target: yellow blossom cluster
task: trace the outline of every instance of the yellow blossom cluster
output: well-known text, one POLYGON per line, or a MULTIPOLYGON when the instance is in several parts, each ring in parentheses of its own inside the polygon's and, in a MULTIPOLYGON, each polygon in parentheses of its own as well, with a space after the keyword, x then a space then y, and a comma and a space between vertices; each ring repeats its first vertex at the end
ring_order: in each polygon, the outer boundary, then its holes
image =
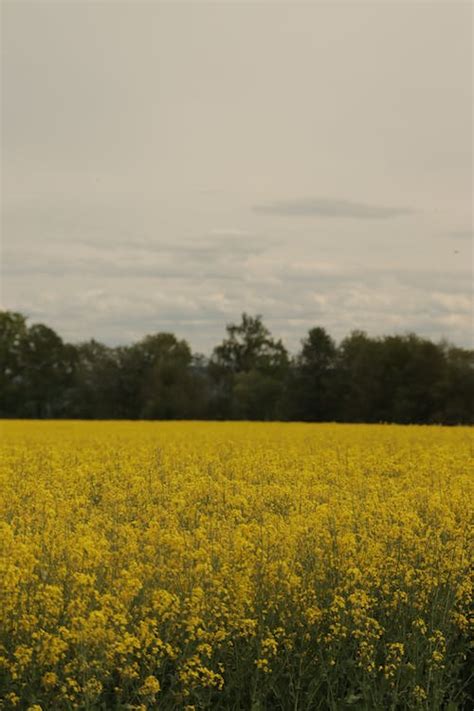
POLYGON ((472 626, 472 551, 469 526, 474 444, 472 428, 461 428, 307 424, 67 422, 3 422, 0 426, 0 708, 36 711, 82 709, 302 709, 461 709, 468 704, 467 657, 472 626))

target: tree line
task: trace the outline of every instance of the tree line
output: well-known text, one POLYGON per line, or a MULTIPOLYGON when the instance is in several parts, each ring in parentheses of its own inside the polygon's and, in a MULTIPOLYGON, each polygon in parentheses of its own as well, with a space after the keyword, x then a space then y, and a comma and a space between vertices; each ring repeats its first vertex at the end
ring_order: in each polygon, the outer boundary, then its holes
POLYGON ((169 333, 156 333, 128 346, 109 347, 95 340, 75 344, 65 343, 54 330, 43 324, 29 325, 24 314, 4 310, 0 315, 0 418, 159 419, 215 419, 470 424, 474 423, 474 351, 443 342, 436 343, 413 334, 370 337, 363 331, 354 331, 337 344, 324 328, 313 327, 302 340, 299 352, 292 357, 281 340, 274 339, 260 316, 242 315, 240 322, 227 325, 225 337, 208 358, 193 353, 188 343, 169 333))

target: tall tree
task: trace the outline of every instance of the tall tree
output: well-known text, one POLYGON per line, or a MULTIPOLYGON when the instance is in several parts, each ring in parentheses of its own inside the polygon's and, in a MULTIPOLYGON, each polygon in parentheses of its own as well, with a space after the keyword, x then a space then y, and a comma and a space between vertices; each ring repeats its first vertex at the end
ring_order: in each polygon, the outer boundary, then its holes
POLYGON ((120 367, 119 382, 120 399, 122 416, 131 418, 160 419, 170 419, 196 417, 199 413, 201 390, 201 380, 197 378, 192 366, 192 354, 188 343, 169 333, 158 333, 147 337, 132 346, 119 349, 119 363, 120 367))
POLYGON ((94 340, 79 344, 76 348, 77 355, 74 382, 73 416, 88 419, 113 419, 121 416, 119 393, 119 364, 116 349, 108 347, 94 340))
POLYGON ((22 344, 22 379, 24 396, 23 405, 25 415, 39 418, 50 417, 65 417, 70 410, 70 404, 76 356, 75 348, 68 344, 64 344, 61 338, 50 328, 42 324, 34 324, 27 331, 22 344))
POLYGON ((281 341, 274 339, 260 317, 243 314, 240 323, 228 325, 226 338, 214 350, 210 361, 192 354, 188 343, 169 333, 153 334, 130 346, 110 348, 94 340, 74 346, 66 343, 50 328, 42 324, 28 325, 23 314, 5 311, 0 313, 0 417, 151 418, 227 418, 260 420, 285 419, 375 422, 474 424, 474 352, 445 343, 437 344, 412 334, 370 338, 364 332, 354 331, 337 346, 323 328, 312 328, 302 342, 301 350, 291 362, 281 341))
POLYGON ((295 360, 289 385, 288 402, 290 418, 311 421, 327 421, 335 418, 335 395, 334 390, 337 349, 333 340, 323 328, 315 327, 310 330, 306 338, 302 340, 302 348, 295 360))
POLYGON ((23 349, 27 331, 26 319, 22 314, 8 311, 0 311, 0 416, 6 416, 11 417, 19 414, 24 394, 24 382, 23 349))
POLYGON ((380 420, 380 400, 382 396, 380 381, 380 346, 379 341, 369 338, 364 331, 355 330, 342 341, 338 349, 338 358, 335 388, 335 395, 337 399, 337 417, 338 421, 357 422, 375 422, 380 420))
POLYGON ((214 403, 218 413, 224 417, 252 419, 272 419, 280 416, 280 407, 285 379, 289 364, 288 353, 281 340, 273 339, 270 332, 264 325, 260 315, 253 317, 243 312, 240 324, 227 324, 227 338, 214 349, 209 368, 212 377, 217 385, 214 403))
POLYGON ((414 334, 409 334, 402 336, 398 335, 385 337, 379 340, 379 354, 380 358, 379 375, 380 396, 378 418, 381 420, 402 423, 411 423, 434 422, 439 409, 440 387, 446 368, 446 360, 442 349, 437 345, 414 334))
POLYGON ((441 346, 445 354, 446 366, 443 379, 439 385, 438 411, 436 415, 436 421, 448 424, 474 424, 474 351, 457 347, 445 343, 441 346))

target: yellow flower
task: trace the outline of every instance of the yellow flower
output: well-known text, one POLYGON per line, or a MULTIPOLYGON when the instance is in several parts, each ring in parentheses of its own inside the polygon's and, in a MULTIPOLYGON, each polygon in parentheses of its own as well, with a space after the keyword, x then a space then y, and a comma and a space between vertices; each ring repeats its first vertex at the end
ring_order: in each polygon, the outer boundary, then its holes
POLYGON ((102 683, 96 678, 91 678, 85 682, 83 687, 86 697, 94 699, 100 695, 103 689, 102 683))
POLYGON ((413 620, 412 624, 413 628, 419 630, 423 635, 426 634, 427 630, 427 626, 424 620, 423 619, 418 617, 414 620, 413 620))
POLYGON ((260 658, 254 661, 257 668, 258 669, 266 673, 270 672, 270 668, 268 659, 266 658, 260 658))
POLYGON ((42 683, 45 688, 51 688, 55 686, 58 682, 58 678, 56 674, 53 672, 48 672, 43 675, 42 679, 42 683))
POLYGON ((150 674, 145 680, 139 690, 140 695, 147 696, 155 696, 160 690, 160 684, 156 677, 150 674))
POLYGON ((425 690, 420 686, 418 685, 413 688, 412 694, 414 698, 417 702, 422 702, 426 700, 427 698, 427 694, 425 690))
POLYGON ((382 680, 389 707, 402 698, 414 706, 427 703, 427 689, 438 688, 447 698, 457 676, 457 660, 468 653, 473 587, 470 573, 469 506, 474 487, 471 471, 472 433, 470 428, 219 422, 6 422, 1 422, 0 479, 0 668, 6 689, 5 709, 21 705, 20 697, 43 701, 51 708, 86 708, 112 697, 125 708, 155 707, 161 698, 164 706, 191 707, 207 696, 222 706, 224 683, 230 695, 255 673, 274 677, 277 684, 299 668, 302 687, 326 682, 325 677, 347 668, 370 693, 382 680), (432 620, 440 620, 439 629, 431 629, 432 620))

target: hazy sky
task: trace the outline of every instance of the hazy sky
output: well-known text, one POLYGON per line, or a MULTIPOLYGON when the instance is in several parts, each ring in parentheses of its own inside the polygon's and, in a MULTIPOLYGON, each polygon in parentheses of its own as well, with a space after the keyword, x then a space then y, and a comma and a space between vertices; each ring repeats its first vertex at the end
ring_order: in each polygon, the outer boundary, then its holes
POLYGON ((240 312, 261 313, 269 326, 293 351, 309 327, 323 324, 337 339, 358 327, 373 335, 411 330, 436 339, 445 336, 460 344, 472 344, 472 4, 468 2, 250 2, 218 3, 2 0, 2 304, 51 325, 67 340, 95 338, 122 344, 162 329, 189 339, 194 349, 206 352, 223 337, 225 323, 239 318, 240 312))

